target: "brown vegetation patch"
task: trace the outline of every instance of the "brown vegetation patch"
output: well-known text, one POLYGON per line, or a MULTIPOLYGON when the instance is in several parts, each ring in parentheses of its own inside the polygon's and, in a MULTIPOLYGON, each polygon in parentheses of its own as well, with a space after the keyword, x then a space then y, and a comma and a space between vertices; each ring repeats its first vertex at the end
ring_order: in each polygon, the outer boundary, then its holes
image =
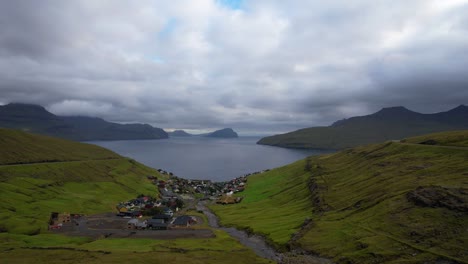
POLYGON ((447 209, 463 212, 468 212, 468 190, 461 188, 446 188, 438 186, 421 187, 421 186, 414 190, 407 193, 407 199, 415 204, 419 206, 430 207, 438 207, 449 208, 447 209))

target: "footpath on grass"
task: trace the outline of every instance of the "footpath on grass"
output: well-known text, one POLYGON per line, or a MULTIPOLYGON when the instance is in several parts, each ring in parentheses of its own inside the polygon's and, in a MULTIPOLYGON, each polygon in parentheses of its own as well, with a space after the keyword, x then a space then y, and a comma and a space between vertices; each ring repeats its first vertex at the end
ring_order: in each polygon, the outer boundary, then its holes
MULTIPOLYGON (((224 227, 219 225, 218 217, 214 214, 211 211, 206 205, 206 202, 202 201, 199 201, 196 207, 197 211, 202 211, 206 216, 208 220, 209 225, 213 228, 222 230, 226 232, 231 236, 236 239, 242 244, 247 247, 251 248, 258 256, 268 259, 272 260, 278 263, 289 263, 289 257, 282 253, 278 252, 272 247, 268 245, 264 238, 258 235, 250 235, 246 232, 237 229, 232 227, 224 227)), ((334 263, 327 259, 309 255, 305 256, 306 255, 302 256, 307 259, 307 263, 314 264, 331 264, 334 263)))

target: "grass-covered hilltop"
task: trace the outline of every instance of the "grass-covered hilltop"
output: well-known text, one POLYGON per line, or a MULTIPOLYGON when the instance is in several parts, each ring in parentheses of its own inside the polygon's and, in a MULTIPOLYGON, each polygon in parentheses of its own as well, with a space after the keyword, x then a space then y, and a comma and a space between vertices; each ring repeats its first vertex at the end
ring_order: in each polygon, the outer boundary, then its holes
MULTIPOLYGON (((285 251, 297 249, 329 258, 338 263, 468 263, 468 130, 427 135, 406 139, 399 142, 393 141, 358 147, 327 155, 311 157, 262 174, 250 176, 240 204, 226 206, 216 205, 210 206, 220 218, 222 224, 240 227, 265 236, 276 247, 285 251)), ((301 260, 300 254, 292 254, 290 259, 301 260)))
MULTIPOLYGON (((51 212, 64 212, 88 215, 113 212, 115 217, 117 203, 134 198, 140 194, 156 196, 159 190, 146 177, 150 175, 165 179, 155 170, 98 146, 31 134, 15 130, 0 129, 0 263, 268 263, 268 261, 259 257, 251 250, 245 247, 222 230, 213 230, 213 237, 205 238, 152 239, 148 238, 114 238, 107 236, 94 237, 84 236, 68 236, 52 232, 47 228, 51 212)), ((206 223, 198 228, 212 229, 206 223)))
POLYGON ((424 114, 415 112, 402 107, 396 107, 384 108, 373 114, 362 116, 353 117, 335 122, 330 126, 304 128, 299 130, 283 134, 266 137, 261 139, 258 144, 268 145, 291 148, 341 149, 382 142, 388 140, 396 140, 419 135, 447 131, 468 129, 468 106, 462 105, 445 112, 430 114, 424 114))

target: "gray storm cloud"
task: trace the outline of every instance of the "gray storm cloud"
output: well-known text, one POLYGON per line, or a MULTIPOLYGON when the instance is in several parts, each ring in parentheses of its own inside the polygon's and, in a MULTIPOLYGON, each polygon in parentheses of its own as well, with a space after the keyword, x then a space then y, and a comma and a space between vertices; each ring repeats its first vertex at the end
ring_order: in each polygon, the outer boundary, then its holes
POLYGON ((56 114, 97 116, 119 122, 142 122, 161 127, 200 130, 230 126, 243 133, 274 133, 318 125, 327 125, 336 120, 355 115, 368 114, 382 107, 403 105, 413 110, 425 112, 443 111, 468 102, 468 1, 326 1, 243 1, 240 9, 227 6, 216 0, 177 1, 48 1, 0 1, 0 103, 21 102, 41 104, 56 114))

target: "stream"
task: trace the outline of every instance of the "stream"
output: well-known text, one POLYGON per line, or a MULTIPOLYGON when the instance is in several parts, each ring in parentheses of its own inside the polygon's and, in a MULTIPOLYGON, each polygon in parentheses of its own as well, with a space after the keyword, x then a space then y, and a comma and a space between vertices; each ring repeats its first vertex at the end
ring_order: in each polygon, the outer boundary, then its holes
POLYGON ((220 226, 218 221, 218 217, 212 213, 210 209, 206 207, 205 203, 201 202, 198 202, 196 208, 199 211, 203 211, 207 218, 210 226, 217 229, 223 230, 236 239, 242 244, 247 247, 251 248, 258 256, 269 259, 281 264, 282 260, 283 254, 276 252, 273 248, 269 246, 261 236, 255 235, 250 236, 245 232, 232 227, 224 227, 220 226))
POLYGON ((251 248, 258 256, 280 263, 298 263, 321 264, 334 264, 331 260, 313 255, 303 252, 299 253, 300 257, 295 256, 295 253, 290 252, 288 253, 283 253, 277 252, 274 248, 267 244, 264 238, 258 235, 249 235, 244 231, 231 227, 224 227, 219 225, 218 217, 206 206, 206 202, 198 201, 196 207, 197 211, 202 211, 206 216, 211 227, 222 230, 226 232, 245 246, 251 248))

